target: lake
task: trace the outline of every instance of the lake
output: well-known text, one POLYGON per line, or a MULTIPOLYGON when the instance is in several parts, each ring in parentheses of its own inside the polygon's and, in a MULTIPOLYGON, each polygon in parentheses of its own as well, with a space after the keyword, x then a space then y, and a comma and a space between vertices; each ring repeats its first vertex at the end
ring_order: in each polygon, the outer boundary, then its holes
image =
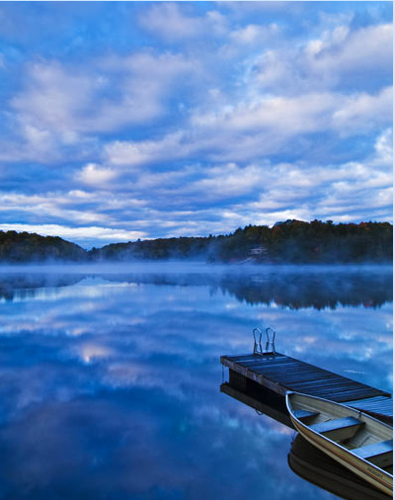
POLYGON ((333 499, 338 497, 300 478, 289 468, 287 459, 295 433, 291 429, 220 392, 224 374, 219 356, 253 352, 253 327, 275 329, 277 351, 382 389, 392 391, 392 267, 224 266, 170 263, 163 264, 3 267, 0 273, 0 499, 104 499, 249 500, 333 499))

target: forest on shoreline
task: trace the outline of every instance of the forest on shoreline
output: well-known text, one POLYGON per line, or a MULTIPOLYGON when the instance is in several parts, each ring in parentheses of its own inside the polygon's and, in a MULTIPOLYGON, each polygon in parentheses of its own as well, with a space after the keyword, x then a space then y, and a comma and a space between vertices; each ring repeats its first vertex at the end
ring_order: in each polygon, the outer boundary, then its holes
POLYGON ((58 237, 37 235, 33 233, 10 231, 6 232, 0 231, 0 263, 59 262, 96 262, 154 260, 152 261, 175 260, 196 260, 225 263, 264 263, 268 264, 285 263, 301 264, 356 263, 387 263, 393 260, 393 225, 386 222, 339 223, 335 224, 331 221, 324 222, 316 220, 309 222, 294 220, 276 223, 273 227, 250 225, 226 235, 194 237, 163 238, 148 240, 141 240, 106 245, 100 248, 85 249, 76 244, 58 237))

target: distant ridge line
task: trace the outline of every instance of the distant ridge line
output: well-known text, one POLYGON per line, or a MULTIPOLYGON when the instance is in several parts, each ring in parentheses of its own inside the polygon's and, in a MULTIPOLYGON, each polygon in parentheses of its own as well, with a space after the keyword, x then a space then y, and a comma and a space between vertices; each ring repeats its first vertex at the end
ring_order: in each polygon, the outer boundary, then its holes
POLYGON ((393 258, 393 225, 388 222, 379 222, 343 223, 335 224, 331 221, 324 222, 316 220, 305 222, 297 220, 286 220, 271 227, 250 225, 226 235, 188 236, 151 239, 107 244, 100 248, 85 249, 58 236, 43 236, 33 233, 10 231, 0 231, 0 262, 38 262, 55 260, 80 261, 130 261, 141 260, 198 259, 213 262, 236 263, 270 263, 314 264, 389 263, 393 258))

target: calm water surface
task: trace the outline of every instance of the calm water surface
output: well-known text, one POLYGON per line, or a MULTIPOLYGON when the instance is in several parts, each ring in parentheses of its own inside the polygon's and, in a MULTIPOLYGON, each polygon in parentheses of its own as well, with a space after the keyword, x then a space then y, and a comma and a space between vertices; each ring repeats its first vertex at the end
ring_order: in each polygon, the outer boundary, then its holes
POLYGON ((110 499, 251 500, 332 499, 337 497, 299 478, 288 467, 287 458, 294 433, 291 429, 220 392, 223 376, 219 356, 252 352, 252 328, 272 326, 277 332, 276 346, 278 351, 392 392, 392 268, 248 268, 170 264, 142 266, 2 268, 0 277, 0 499, 110 499))

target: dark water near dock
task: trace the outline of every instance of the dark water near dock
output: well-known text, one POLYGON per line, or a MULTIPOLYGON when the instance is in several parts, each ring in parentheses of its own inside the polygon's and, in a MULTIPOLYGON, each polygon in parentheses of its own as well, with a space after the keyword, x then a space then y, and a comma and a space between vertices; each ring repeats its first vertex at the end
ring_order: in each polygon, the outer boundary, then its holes
POLYGON ((392 391, 392 267, 333 267, 329 268, 293 267, 237 267, 169 264, 140 266, 16 268, 0 269, 0 486, 0 499, 73 499, 156 500, 239 499, 258 500, 331 499, 337 497, 304 480, 289 469, 287 459, 293 435, 291 429, 220 392, 222 378, 221 355, 244 354, 253 350, 252 328, 270 326, 277 331, 276 346, 280 352, 385 390, 392 391))

